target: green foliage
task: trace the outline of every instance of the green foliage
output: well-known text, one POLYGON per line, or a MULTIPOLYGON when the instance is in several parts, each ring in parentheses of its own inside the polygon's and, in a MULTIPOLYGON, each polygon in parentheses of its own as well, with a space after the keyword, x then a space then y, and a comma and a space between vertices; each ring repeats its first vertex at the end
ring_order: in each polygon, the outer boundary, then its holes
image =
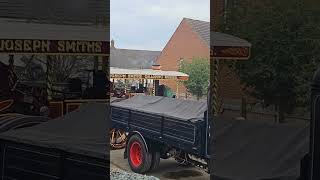
POLYGON ((309 86, 313 73, 317 68, 320 61, 320 42, 318 38, 320 37, 320 7, 310 9, 302 0, 267 0, 263 1, 249 0, 243 0, 229 10, 226 26, 223 28, 225 32, 248 40, 252 45, 252 54, 250 60, 243 62, 238 62, 234 69, 240 76, 241 81, 248 87, 255 90, 248 92, 253 96, 264 101, 268 104, 276 105, 281 113, 290 112, 295 106, 303 106, 307 107, 309 103, 309 86))
POLYGON ((183 82, 189 92, 196 96, 198 99, 203 96, 206 95, 208 87, 209 81, 210 67, 209 60, 204 58, 193 58, 191 63, 190 63, 183 61, 179 70, 180 71, 189 75, 189 80, 183 82))

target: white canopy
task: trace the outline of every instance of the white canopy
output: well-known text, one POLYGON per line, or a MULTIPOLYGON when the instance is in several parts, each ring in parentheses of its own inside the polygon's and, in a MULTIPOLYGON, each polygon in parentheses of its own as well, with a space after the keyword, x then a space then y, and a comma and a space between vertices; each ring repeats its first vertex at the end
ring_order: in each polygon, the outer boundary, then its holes
POLYGON ((111 78, 116 79, 153 79, 157 80, 166 79, 187 80, 188 80, 189 75, 186 74, 181 72, 173 71, 154 70, 152 69, 124 69, 112 67, 110 67, 110 74, 111 78))

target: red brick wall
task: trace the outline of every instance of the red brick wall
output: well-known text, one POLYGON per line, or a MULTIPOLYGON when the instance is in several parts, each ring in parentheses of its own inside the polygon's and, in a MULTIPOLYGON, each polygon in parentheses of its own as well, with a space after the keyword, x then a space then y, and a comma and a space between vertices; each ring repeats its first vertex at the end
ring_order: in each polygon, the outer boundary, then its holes
MULTIPOLYGON (((241 99, 242 95, 241 86, 240 80, 236 73, 230 70, 226 64, 222 62, 220 62, 220 66, 219 67, 221 68, 219 74, 219 83, 218 81, 219 92, 217 92, 223 96, 221 97, 225 100, 229 99, 241 99)), ((223 61, 225 60, 220 60, 223 61)))
MULTIPOLYGON (((183 20, 163 50, 157 61, 157 63, 161 65, 163 70, 170 70, 177 71, 179 67, 179 61, 181 58, 185 59, 189 61, 194 57, 201 57, 209 59, 210 51, 208 45, 200 39, 200 38, 192 29, 188 22, 183 20)), ((242 94, 240 80, 234 72, 231 72, 229 68, 221 63, 222 69, 220 73, 219 83, 220 95, 222 95, 223 99, 241 99, 242 94)), ((172 80, 159 82, 170 87, 174 92, 177 89, 176 82, 172 80)), ((185 86, 181 85, 179 87, 179 92, 183 94, 186 92, 185 86)), ((221 0, 220 1, 220 8, 223 8, 223 4, 221 2, 225 1, 221 0)))
MULTIPOLYGON (((182 58, 190 62, 193 57, 200 57, 209 59, 210 53, 209 47, 200 38, 192 29, 191 25, 187 21, 183 20, 163 50, 157 61, 157 63, 161 65, 161 70, 170 70, 177 71, 179 68, 179 60, 182 58)), ((176 82, 172 80, 162 81, 161 83, 165 84, 170 87, 175 92, 177 87, 176 82)), ((183 93, 187 92, 183 85, 179 85, 179 92, 183 93)))

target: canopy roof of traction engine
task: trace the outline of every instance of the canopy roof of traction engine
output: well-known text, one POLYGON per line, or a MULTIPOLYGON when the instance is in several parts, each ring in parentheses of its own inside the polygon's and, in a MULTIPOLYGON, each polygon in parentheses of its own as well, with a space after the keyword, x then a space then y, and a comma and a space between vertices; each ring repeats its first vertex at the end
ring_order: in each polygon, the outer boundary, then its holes
POLYGON ((239 38, 235 36, 218 32, 211 31, 210 36, 210 42, 211 54, 210 52, 211 57, 219 59, 231 59, 246 60, 250 58, 251 50, 251 43, 250 43, 246 40, 239 38))

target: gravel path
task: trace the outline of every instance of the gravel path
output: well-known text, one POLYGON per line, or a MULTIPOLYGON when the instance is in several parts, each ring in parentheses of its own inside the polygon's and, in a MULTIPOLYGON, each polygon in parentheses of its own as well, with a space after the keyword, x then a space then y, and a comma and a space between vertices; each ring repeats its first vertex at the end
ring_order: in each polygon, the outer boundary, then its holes
POLYGON ((130 173, 119 169, 113 168, 111 168, 110 171, 110 176, 111 180, 159 180, 161 179, 152 176, 148 176, 135 173, 130 173))

